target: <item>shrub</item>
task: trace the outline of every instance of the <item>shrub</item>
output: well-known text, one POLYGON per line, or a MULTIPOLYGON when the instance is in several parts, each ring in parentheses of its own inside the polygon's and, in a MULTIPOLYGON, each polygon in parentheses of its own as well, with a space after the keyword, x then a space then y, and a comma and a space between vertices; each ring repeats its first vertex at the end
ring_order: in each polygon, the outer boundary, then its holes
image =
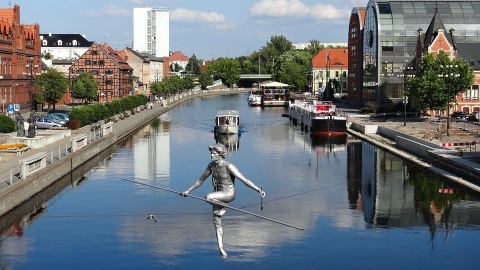
POLYGON ((8 116, 4 115, 0 115, 0 132, 5 133, 9 133, 14 131, 15 129, 15 121, 8 116))
POLYGON ((73 119, 69 121, 68 124, 69 129, 76 130, 80 128, 80 121, 77 119, 73 119))

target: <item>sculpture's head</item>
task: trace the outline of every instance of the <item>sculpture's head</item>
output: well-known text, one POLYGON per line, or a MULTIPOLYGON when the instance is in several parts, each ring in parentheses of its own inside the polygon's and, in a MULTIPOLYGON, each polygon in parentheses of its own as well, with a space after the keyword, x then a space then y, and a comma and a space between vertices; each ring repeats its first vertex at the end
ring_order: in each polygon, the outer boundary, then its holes
POLYGON ((209 145, 209 149, 211 152, 214 151, 218 153, 222 158, 226 158, 228 154, 228 152, 226 148, 223 144, 219 143, 215 144, 209 145))

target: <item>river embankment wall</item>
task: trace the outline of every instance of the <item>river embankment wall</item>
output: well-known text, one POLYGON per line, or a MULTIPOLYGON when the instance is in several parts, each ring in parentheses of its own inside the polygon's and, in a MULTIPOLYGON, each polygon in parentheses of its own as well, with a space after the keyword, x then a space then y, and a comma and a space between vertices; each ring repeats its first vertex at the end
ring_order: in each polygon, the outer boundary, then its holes
POLYGON ((480 192, 480 169, 478 163, 473 162, 468 159, 470 153, 449 149, 445 149, 438 145, 414 136, 409 135, 387 127, 376 125, 365 125, 358 123, 350 122, 347 131, 351 134, 371 143, 376 146, 415 163, 427 169, 443 176, 455 182, 478 192, 480 192))
MULTIPOLYGON (((0 191, 0 217, 13 209, 14 209, 57 181, 97 156, 103 151, 123 140, 137 131, 142 128, 151 121, 177 105, 193 98, 242 93, 251 91, 248 89, 239 88, 237 89, 222 89, 191 91, 166 98, 163 102, 163 107, 158 103, 155 104, 154 109, 141 112, 119 121, 113 125, 113 132, 94 141, 62 159, 50 164, 45 168, 0 191)), ((76 135, 89 132, 91 127, 85 127, 72 133, 76 135)), ((70 141, 70 137, 62 140, 70 141)))

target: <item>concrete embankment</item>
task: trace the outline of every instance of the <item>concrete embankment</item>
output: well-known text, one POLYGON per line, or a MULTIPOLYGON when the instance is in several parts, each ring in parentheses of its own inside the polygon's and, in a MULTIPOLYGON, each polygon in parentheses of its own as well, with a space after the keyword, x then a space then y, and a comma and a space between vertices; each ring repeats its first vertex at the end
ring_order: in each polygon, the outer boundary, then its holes
POLYGON ((376 146, 412 162, 467 188, 480 193, 480 173, 479 164, 469 160, 468 157, 474 155, 479 156, 479 153, 466 153, 455 150, 445 149, 436 144, 430 142, 383 126, 375 125, 364 125, 354 122, 350 122, 348 130, 349 133, 376 146))
MULTIPOLYGON (((148 123, 173 107, 192 98, 233 94, 243 92, 249 92, 249 89, 216 89, 214 90, 202 90, 193 92, 189 92, 169 97, 165 100, 164 107, 157 103, 154 104, 153 109, 146 109, 129 117, 119 121, 113 125, 113 131, 109 134, 91 142, 74 153, 69 153, 66 157, 54 162, 43 169, 29 176, 14 183, 0 191, 0 217, 28 200, 38 194, 43 190, 56 182, 57 180, 62 179, 76 169, 81 167, 86 163, 95 158, 101 153, 136 132, 148 123)), ((42 151, 47 152, 59 147, 57 146, 71 143, 71 138, 67 137, 50 144, 41 149, 33 149, 26 153, 21 157, 13 158, 7 161, 3 160, 0 164, 0 170, 4 171, 19 164, 19 160, 42 151)), ((76 136, 90 133, 90 127, 86 127, 72 132, 72 136, 76 136)))

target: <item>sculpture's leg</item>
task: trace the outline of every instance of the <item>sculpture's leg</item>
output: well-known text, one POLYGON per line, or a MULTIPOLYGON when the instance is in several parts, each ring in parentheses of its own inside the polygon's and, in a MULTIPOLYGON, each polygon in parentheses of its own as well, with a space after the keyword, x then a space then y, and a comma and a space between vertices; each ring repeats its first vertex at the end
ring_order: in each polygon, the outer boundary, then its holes
POLYGON ((213 206, 213 221, 215 226, 217 239, 219 250, 221 254, 223 259, 227 259, 227 254, 224 249, 223 244, 223 229, 221 225, 221 219, 222 215, 226 212, 226 209, 222 207, 217 206, 213 206))

